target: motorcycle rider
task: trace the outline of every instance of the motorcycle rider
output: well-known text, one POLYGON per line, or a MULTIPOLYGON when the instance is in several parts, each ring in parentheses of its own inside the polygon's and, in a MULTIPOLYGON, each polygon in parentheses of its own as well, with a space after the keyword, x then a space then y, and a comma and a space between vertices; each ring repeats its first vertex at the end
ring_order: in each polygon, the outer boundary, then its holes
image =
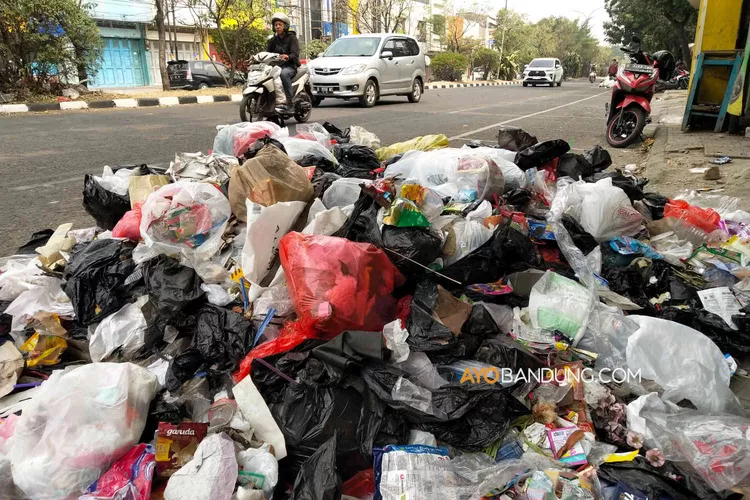
POLYGON ((299 56, 300 53, 298 40, 295 32, 290 29, 290 20, 286 14, 278 12, 271 17, 271 22, 275 35, 268 41, 267 52, 280 54, 281 64, 281 73, 280 77, 286 99, 286 103, 280 103, 279 107, 286 112, 293 99, 292 91, 292 80, 297 73, 297 69, 300 65, 299 56))

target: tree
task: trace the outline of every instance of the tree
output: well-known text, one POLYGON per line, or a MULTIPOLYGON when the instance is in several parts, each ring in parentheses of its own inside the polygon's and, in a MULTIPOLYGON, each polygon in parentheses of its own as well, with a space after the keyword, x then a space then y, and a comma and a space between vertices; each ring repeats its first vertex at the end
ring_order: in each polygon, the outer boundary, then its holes
POLYGON ((251 29, 259 30, 263 25, 263 20, 270 14, 267 9, 267 3, 263 0, 187 0, 197 27, 207 30, 212 30, 220 42, 217 51, 222 54, 230 68, 228 77, 219 72, 224 78, 227 87, 233 85, 235 72, 243 67, 247 58, 243 59, 241 49, 246 42, 246 38, 252 38, 251 29))
POLYGON ((164 12, 164 0, 155 0, 156 10, 155 22, 157 27, 158 37, 159 67, 162 83, 162 87, 165 91, 170 89, 170 87, 167 70, 166 57, 166 40, 164 12))
POLYGON ((0 78, 0 85, 13 86, 19 83, 36 91, 41 91, 50 79, 50 75, 66 76, 74 72, 85 79, 95 74, 99 66, 103 45, 94 21, 76 0, 0 0, 0 58, 3 62, 4 70, 0 78))
POLYGON ((514 80, 518 72, 517 53, 509 53, 506 51, 501 60, 499 64, 498 73, 498 78, 504 80, 514 80))
POLYGON ((534 29, 533 25, 529 23, 525 17, 510 9, 501 9, 497 15, 497 25, 493 35, 494 41, 494 46, 498 48, 503 44, 504 52, 517 54, 517 59, 521 61, 529 61, 535 57, 537 53, 536 41, 533 33, 534 29), (503 32, 506 34, 503 41, 503 32))
MULTIPOLYGON (((232 66, 236 71, 244 73, 248 71, 248 61, 251 60, 252 56, 266 49, 267 41, 270 32, 252 27, 246 30, 230 29, 223 30, 223 36, 228 47, 237 48, 234 61, 233 63, 231 54, 227 53, 222 44, 217 51, 222 61, 232 66)), ((218 30, 212 30, 212 34, 218 37, 218 30)))
POLYGON ((329 44, 321 40, 310 40, 302 49, 302 54, 305 58, 312 59, 317 58, 320 54, 326 50, 329 44))
POLYGON ((446 20, 446 33, 443 42, 446 46, 448 52, 453 52, 465 54, 470 53, 475 49, 479 47, 479 43, 471 37, 466 36, 470 26, 466 19, 460 16, 449 16, 446 20))
POLYGON ((491 75, 499 68, 500 62, 500 54, 495 50, 484 47, 481 47, 474 52, 474 65, 483 68, 483 79, 487 80, 491 79, 491 75))
POLYGON ((361 33, 394 33, 405 28, 405 22, 409 15, 412 5, 412 0, 361 0, 357 2, 343 1, 339 3, 344 13, 352 18, 356 29, 361 33))
POLYGON ((697 11, 685 0, 605 0, 605 8, 612 21, 604 23, 605 34, 609 42, 618 45, 628 44, 634 34, 641 37, 643 47, 650 51, 665 49, 672 51, 679 59, 683 59, 689 66, 691 62, 689 45, 695 34, 697 18, 697 11))

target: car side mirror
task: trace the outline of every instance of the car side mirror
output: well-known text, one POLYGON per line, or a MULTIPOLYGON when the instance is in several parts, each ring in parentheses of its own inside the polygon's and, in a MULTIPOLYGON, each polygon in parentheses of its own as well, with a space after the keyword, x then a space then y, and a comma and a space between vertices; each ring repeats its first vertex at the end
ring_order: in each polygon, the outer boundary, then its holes
POLYGON ((559 68, 560 66, 559 62, 558 64, 557 62, 555 65, 555 68, 559 68))
POLYGON ((383 59, 393 59, 393 52, 391 51, 382 51, 380 57, 383 59))

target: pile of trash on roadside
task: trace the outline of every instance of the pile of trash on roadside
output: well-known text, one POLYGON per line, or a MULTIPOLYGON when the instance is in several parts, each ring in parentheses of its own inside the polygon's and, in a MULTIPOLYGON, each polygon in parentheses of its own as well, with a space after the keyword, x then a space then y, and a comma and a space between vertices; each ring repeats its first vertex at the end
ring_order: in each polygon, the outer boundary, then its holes
POLYGON ((4 499, 326 500, 505 499, 552 500, 741 498, 750 481, 750 418, 733 390, 750 380, 741 366, 750 349, 750 214, 737 209, 738 199, 690 191, 671 200, 648 190, 647 181, 615 168, 607 151, 598 147, 577 155, 561 140, 541 142, 520 128, 499 127, 497 144, 471 143, 452 149, 442 134, 386 145, 363 127, 338 128, 331 124, 297 125, 295 134, 270 122, 221 126, 208 153, 178 153, 170 164, 114 167, 84 178, 84 206, 97 226, 75 230, 69 224, 36 233, 14 255, 0 259, 0 497, 4 499))

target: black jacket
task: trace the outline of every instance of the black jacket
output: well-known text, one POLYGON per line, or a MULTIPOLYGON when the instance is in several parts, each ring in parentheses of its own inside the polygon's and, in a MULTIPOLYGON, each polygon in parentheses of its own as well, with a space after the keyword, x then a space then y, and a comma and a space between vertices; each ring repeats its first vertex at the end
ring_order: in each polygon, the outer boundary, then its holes
POLYGON ((299 57, 300 53, 298 40, 295 32, 290 30, 285 33, 282 39, 277 33, 268 41, 267 52, 289 55, 289 60, 281 66, 291 66, 298 67, 300 66, 299 57))

